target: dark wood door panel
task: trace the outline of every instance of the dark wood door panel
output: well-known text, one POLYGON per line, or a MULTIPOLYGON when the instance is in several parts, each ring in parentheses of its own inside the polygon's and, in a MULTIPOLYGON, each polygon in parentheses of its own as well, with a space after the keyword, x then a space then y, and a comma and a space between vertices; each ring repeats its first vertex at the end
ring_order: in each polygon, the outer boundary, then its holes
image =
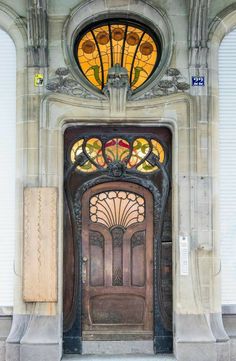
POLYGON ((144 321, 145 298, 135 294, 133 295, 128 293, 122 294, 113 293, 111 289, 109 295, 109 289, 107 289, 107 295, 97 295, 94 297, 90 298, 90 312, 91 316, 92 324, 104 324, 111 325, 115 324, 124 325, 135 325, 137 324, 142 325, 144 321))
POLYGON ((138 325, 140 330, 152 332, 153 326, 153 299, 152 269, 153 259, 153 220, 149 210, 153 208, 153 199, 151 193, 142 187, 135 184, 123 182, 113 182, 99 185, 89 190, 84 194, 82 202, 82 251, 84 263, 83 268, 86 275, 83 284, 83 329, 92 332, 100 325, 102 330, 108 328, 111 332, 113 324, 116 331, 119 324, 124 330, 126 325, 130 331, 132 326, 134 331, 138 325))

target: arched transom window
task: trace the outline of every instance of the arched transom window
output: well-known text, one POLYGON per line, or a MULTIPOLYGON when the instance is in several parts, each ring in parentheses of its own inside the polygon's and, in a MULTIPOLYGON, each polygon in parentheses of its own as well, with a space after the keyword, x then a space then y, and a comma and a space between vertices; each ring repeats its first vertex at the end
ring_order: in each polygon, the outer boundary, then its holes
POLYGON ((87 30, 79 35, 76 40, 74 49, 75 57, 80 69, 89 82, 101 91, 107 82, 108 69, 118 64, 127 69, 131 89, 135 90, 145 83, 145 82, 152 74, 159 63, 161 55, 161 42, 157 35, 148 28, 143 26, 138 23, 126 21, 110 20, 85 29, 87 30))

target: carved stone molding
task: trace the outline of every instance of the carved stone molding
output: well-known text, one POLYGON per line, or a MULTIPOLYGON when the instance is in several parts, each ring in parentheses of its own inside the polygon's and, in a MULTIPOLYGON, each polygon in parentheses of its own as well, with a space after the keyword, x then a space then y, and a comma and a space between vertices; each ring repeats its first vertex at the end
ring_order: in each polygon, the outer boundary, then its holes
POLYGON ((207 58, 208 48, 207 44, 208 38, 208 12, 211 0, 190 0, 189 5, 189 63, 191 67, 198 68, 202 67, 207 67, 207 58))
POLYGON ((77 81, 73 79, 70 75, 69 69, 64 67, 61 67, 56 70, 56 77, 54 78, 49 81, 46 87, 47 89, 53 92, 71 95, 72 96, 77 96, 82 98, 95 99, 100 99, 100 98, 91 93, 81 86, 77 81))
POLYGON ((47 7, 47 0, 28 0, 28 66, 33 67, 48 67, 48 30, 47 7))
POLYGON ((181 74, 179 70, 175 68, 169 68, 166 72, 162 79, 157 82, 157 83, 152 89, 145 93, 141 96, 136 98, 135 101, 143 99, 147 99, 154 98, 159 96, 163 96, 172 94, 180 92, 184 92, 188 91, 190 87, 186 80, 181 74))
POLYGON ((131 92, 129 82, 127 69, 122 67, 118 64, 108 70, 108 80, 106 85, 103 90, 104 94, 109 98, 110 102, 110 112, 112 116, 124 115, 126 106, 127 98, 131 92))

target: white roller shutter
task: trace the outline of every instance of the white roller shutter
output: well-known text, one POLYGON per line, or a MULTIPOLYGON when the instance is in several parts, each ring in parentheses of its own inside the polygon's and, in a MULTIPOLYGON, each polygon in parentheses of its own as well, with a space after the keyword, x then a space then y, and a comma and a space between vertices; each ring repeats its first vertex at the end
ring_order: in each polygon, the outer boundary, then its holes
POLYGON ((8 34, 0 29, 0 306, 9 306, 13 304, 13 266, 14 254, 15 232, 15 158, 16 148, 15 144, 16 122, 16 55, 15 46, 8 34))
POLYGON ((236 304, 236 29, 225 37, 221 44, 219 52, 219 74, 220 108, 219 141, 220 153, 220 232, 221 248, 222 270, 222 304, 236 304))

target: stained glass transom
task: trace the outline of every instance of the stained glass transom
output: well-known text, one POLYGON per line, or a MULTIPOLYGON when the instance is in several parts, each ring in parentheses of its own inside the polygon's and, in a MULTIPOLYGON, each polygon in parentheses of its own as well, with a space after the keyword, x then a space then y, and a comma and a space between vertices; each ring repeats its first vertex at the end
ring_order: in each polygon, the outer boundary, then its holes
POLYGON ((140 223, 144 221, 145 217, 145 202, 144 198, 137 194, 125 191, 108 191, 97 194, 90 199, 90 218, 92 222, 96 223, 100 223, 104 225, 108 228, 117 227, 127 228, 131 225, 135 223, 140 223))
POLYGON ((79 36, 76 41, 75 48, 75 57, 80 68, 87 79, 96 87, 101 90, 106 85, 108 73, 108 69, 117 64, 127 69, 131 88, 135 90, 143 84, 150 76, 158 64, 161 53, 160 41, 149 29, 142 27, 138 24, 134 23, 109 21, 91 28, 85 32, 83 36, 79 36))
POLYGON ((147 173, 158 171, 159 169, 158 165, 152 162, 153 157, 157 160, 159 164, 165 162, 165 151, 163 145, 156 139, 151 138, 137 137, 129 141, 126 139, 120 137, 113 138, 103 141, 101 139, 94 137, 87 139, 79 139, 73 144, 70 153, 70 159, 73 163, 77 162, 78 164, 76 168, 78 171, 87 172, 87 173, 109 168, 110 165, 115 164, 120 164, 128 170, 137 170, 138 172, 147 173))

